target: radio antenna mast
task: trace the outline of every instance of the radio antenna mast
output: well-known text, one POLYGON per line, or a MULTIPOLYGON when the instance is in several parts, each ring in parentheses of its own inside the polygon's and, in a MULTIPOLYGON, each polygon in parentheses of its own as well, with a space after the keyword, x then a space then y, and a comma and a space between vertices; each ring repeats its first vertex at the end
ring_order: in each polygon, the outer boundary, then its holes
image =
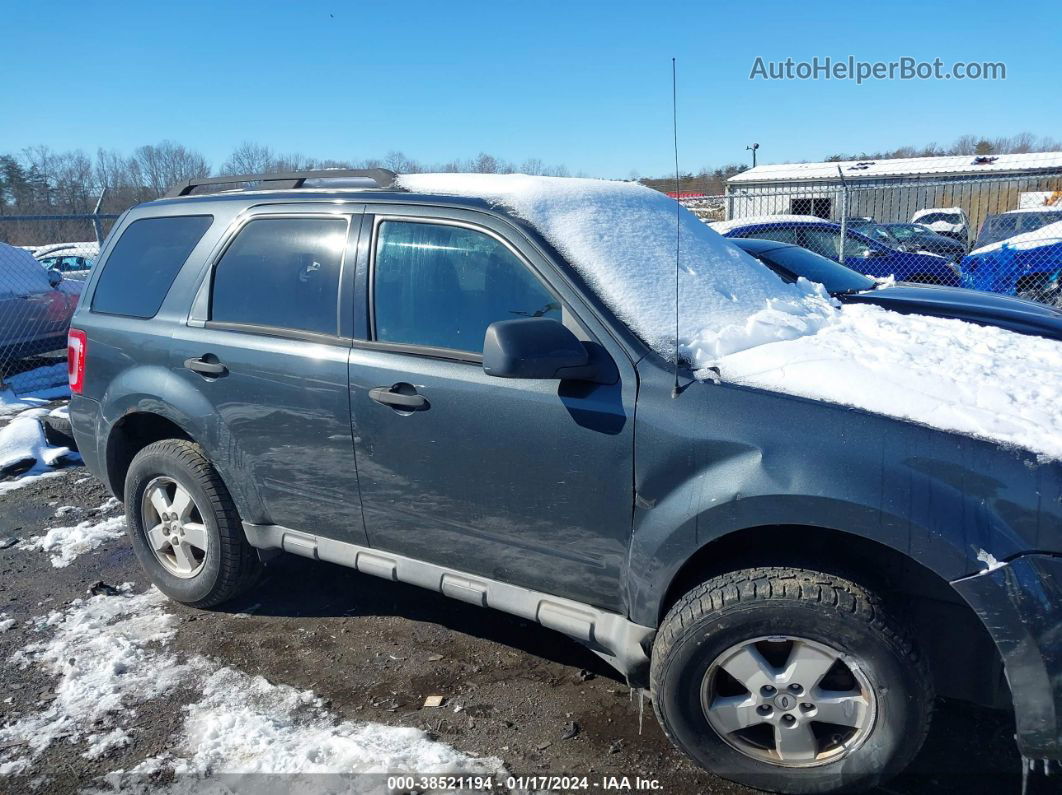
POLYGON ((677 129, 677 91, 676 60, 673 56, 672 61, 673 139, 675 174, 676 228, 675 253, 675 329, 674 352, 674 380, 671 398, 676 398, 679 393, 679 279, 680 259, 680 233, 681 223, 680 180, 677 129))

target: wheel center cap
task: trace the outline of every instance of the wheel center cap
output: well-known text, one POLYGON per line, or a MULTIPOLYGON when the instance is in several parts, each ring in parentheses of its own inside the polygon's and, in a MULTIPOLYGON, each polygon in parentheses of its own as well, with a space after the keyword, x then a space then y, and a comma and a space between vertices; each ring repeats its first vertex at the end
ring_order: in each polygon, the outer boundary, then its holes
POLYGON ((785 693, 781 693, 774 698, 773 703, 778 710, 785 712, 793 708, 796 703, 795 697, 785 693))

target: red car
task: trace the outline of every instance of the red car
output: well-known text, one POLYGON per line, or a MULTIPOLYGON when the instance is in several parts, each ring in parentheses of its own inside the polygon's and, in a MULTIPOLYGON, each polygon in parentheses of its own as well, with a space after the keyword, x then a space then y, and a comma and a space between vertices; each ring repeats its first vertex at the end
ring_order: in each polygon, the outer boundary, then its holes
POLYGON ((15 357, 28 356, 65 348, 67 329, 83 288, 82 281, 64 279, 59 271, 47 270, 26 250, 0 242, 0 363, 15 357))

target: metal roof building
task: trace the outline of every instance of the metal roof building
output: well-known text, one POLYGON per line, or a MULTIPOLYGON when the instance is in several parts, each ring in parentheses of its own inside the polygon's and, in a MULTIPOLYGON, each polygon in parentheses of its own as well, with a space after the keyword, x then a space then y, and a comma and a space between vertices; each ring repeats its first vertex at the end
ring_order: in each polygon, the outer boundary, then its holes
POLYGON ((842 215, 872 217, 880 222, 906 222, 919 210, 931 208, 963 208, 974 233, 986 215, 1016 209, 1028 200, 1024 193, 1062 191, 1062 152, 983 155, 966 155, 761 165, 728 178, 726 191, 727 219, 780 214, 813 215, 838 221, 842 215))

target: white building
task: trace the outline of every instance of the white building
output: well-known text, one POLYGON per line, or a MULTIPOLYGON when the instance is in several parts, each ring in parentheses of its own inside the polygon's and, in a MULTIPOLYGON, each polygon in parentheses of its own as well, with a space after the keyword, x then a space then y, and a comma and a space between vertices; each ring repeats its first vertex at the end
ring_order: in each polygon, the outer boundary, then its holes
POLYGON ((918 209, 962 207, 975 231, 986 215, 1019 208, 1020 193, 1045 192, 1045 196, 1062 189, 1062 152, 976 156, 972 155, 761 165, 731 177, 727 182, 726 219, 779 214, 813 215, 829 219, 866 216, 881 222, 909 221, 918 209), (847 198, 841 187, 847 185, 847 198))

